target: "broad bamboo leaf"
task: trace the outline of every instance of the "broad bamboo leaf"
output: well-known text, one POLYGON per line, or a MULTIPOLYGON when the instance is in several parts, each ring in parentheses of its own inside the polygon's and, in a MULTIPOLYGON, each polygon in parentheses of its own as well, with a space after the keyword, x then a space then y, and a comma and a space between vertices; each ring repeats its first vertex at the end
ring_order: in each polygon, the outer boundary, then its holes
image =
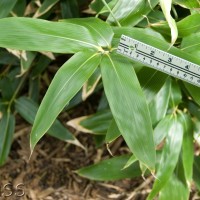
POLYGON ((179 200, 177 199, 184 200, 188 200, 189 196, 189 190, 186 185, 173 174, 170 179, 161 191, 160 193, 159 200, 179 200))
POLYGON ((162 142, 169 132, 171 127, 172 122, 173 124, 173 119, 172 115, 166 115, 157 125, 154 130, 154 141, 156 146, 160 144, 162 142))
POLYGON ((94 140, 96 149, 97 148, 102 148, 102 147, 105 143, 105 135, 95 135, 93 136, 94 140))
POLYGON ((173 0, 173 3, 177 4, 185 8, 191 9, 195 8, 199 8, 200 6, 200 2, 197 0, 173 0))
POLYGON ((4 164, 9 154, 12 142, 14 132, 15 124, 15 119, 14 117, 9 111, 5 110, 2 113, 2 117, 0 121, 0 142, 0 166, 4 164))
POLYGON ((108 13, 109 15, 110 11, 111 10, 112 12, 112 10, 116 4, 118 0, 113 0, 109 2, 108 5, 108 6, 105 6, 98 12, 98 15, 102 14, 101 15, 106 13, 107 14, 108 13), (109 8, 111 9, 110 10, 107 8, 109 7, 109 8))
POLYGON ((148 67, 144 67, 144 68, 140 70, 137 74, 140 84, 143 90, 148 104, 153 100, 159 91, 163 86, 167 79, 168 75, 166 75, 166 74, 153 69, 148 67))
POLYGON ((3 97, 4 101, 10 101, 12 98, 16 90, 19 85, 21 78, 21 77, 16 78, 16 76, 20 74, 20 69, 17 67, 11 70, 10 71, 10 72, 6 74, 6 76, 0 78, 0 88, 2 88, 1 91, 1 97, 3 97))
POLYGON ((121 134, 118 127, 117 126, 117 125, 114 119, 111 121, 111 122, 109 127, 107 131, 106 137, 105 139, 106 143, 110 143, 112 142, 120 136, 121 134))
POLYGON ((192 101, 191 100, 189 101, 188 102, 187 106, 189 111, 191 115, 199 120, 200 120, 200 112, 199 105, 198 105, 192 101))
MULTIPOLYGON (((128 2, 125 0, 119 0, 115 6, 112 11, 115 17, 119 22, 121 25, 126 26, 134 26, 138 24, 144 17, 146 15, 151 12, 154 7, 158 4, 159 0, 153 0, 149 1, 143 0, 129 0, 128 2)), ((110 14, 107 20, 109 20, 107 21, 113 23, 115 22, 115 18, 114 20, 111 14, 110 14)))
POLYGON ((37 18, 41 16, 50 10, 59 0, 45 0, 36 12, 33 17, 37 18))
POLYGON ((197 32, 183 38, 181 45, 181 49, 184 51, 194 55, 195 56, 199 56, 200 54, 200 32, 197 32))
POLYGON ((24 16, 24 15, 26 8, 27 4, 26 0, 18 0, 16 4, 15 5, 15 6, 12 11, 15 15, 19 17, 24 16))
POLYGON ((194 137, 195 143, 196 141, 199 146, 200 144, 200 121, 199 120, 194 118, 194 124, 193 122, 194 130, 194 137))
POLYGON ((170 99, 169 104, 170 108, 175 109, 182 101, 182 94, 179 86, 177 82, 176 81, 171 79, 171 84, 170 99))
POLYGON ((78 1, 76 0, 70 1, 72 0, 60 0, 60 4, 61 8, 62 18, 66 19, 69 18, 75 18, 79 17, 79 8, 78 1))
POLYGON ((31 72, 32 79, 33 78, 34 78, 38 76, 40 76, 41 72, 42 74, 43 72, 47 67, 50 63, 51 61, 51 59, 43 55, 40 55, 40 56, 37 61, 37 62, 34 66, 31 72))
POLYGON ((41 137, 46 133, 58 115, 63 109, 68 102, 74 97, 76 93, 80 90, 84 83, 92 74, 98 66, 100 62, 100 58, 99 54, 95 54, 91 52, 79 52, 66 62, 58 71, 49 87, 47 92, 41 103, 34 122, 31 134, 31 150, 32 150, 41 137))
MULTIPOLYGON (((137 159, 133 154, 128 160, 124 167, 123 168, 123 169, 127 168, 137 161, 137 159)), ((141 169, 141 167, 139 168, 141 169)), ((142 171, 143 170, 141 170, 141 171, 142 171)))
POLYGON ((113 31, 109 25, 103 21, 97 18, 78 18, 80 19, 74 18, 76 19, 72 19, 62 20, 63 21, 69 23, 80 25, 81 25, 87 28, 91 34, 94 40, 95 41, 96 41, 98 45, 104 47, 108 47, 107 51, 108 50, 111 48, 111 41, 114 34, 113 31))
POLYGON ((182 20, 178 22, 177 23, 178 32, 180 37, 184 37, 194 33, 200 32, 200 23, 199 25, 200 17, 200 13, 196 14, 190 15, 185 18, 182 20))
MULTIPOLYGON (((16 110, 20 115, 22 117, 28 122, 31 124, 33 124, 37 111, 39 107, 37 104, 30 99, 25 97, 21 97, 15 101, 15 108, 16 110)), ((55 120, 51 127, 49 128, 48 133, 51 136, 61 140, 67 142, 74 144, 78 146, 82 146, 78 140, 73 136, 71 132, 69 132, 67 128, 63 126, 59 120, 55 120)))
POLYGON ((157 9, 152 10, 148 15, 148 18, 145 18, 139 23, 136 25, 139 27, 147 28, 149 25, 151 28, 155 25, 153 24, 159 24, 164 21, 165 21, 165 17, 162 11, 157 9))
POLYGON ((109 109, 109 106, 108 101, 106 97, 105 92, 103 92, 101 97, 100 100, 97 110, 100 111, 104 110, 109 109))
POLYGON ((100 70, 98 67, 96 70, 84 85, 83 87, 82 98, 84 102, 95 90, 101 78, 100 70))
POLYGON ((182 121, 182 122, 184 126, 184 132, 182 148, 182 159, 185 175, 186 180, 189 186, 190 186, 191 182, 192 182, 193 170, 194 154, 193 137, 193 126, 192 121, 190 116, 183 113, 181 113, 182 121))
MULTIPOLYGON (((90 5, 89 7, 94 11, 97 13, 99 13, 102 9, 104 6, 103 2, 98 0, 93 0, 90 5)), ((106 0, 107 3, 111 2, 113 0, 106 0)))
POLYGON ((168 106, 170 94, 171 86, 170 80, 169 78, 166 82, 154 98, 149 104, 149 109, 151 117, 152 124, 154 125, 158 123, 166 114, 168 106))
POLYGON ((96 135, 105 135, 110 124, 112 119, 112 115, 110 111, 111 110, 102 110, 92 115, 86 116, 81 117, 73 119, 67 122, 68 125, 71 126, 77 130, 82 132, 95 134, 96 135))
POLYGON ((26 53, 25 51, 26 57, 26 58, 21 57, 21 74, 22 74, 28 70, 30 68, 33 61, 36 56, 36 53, 35 52, 31 52, 27 51, 26 53))
POLYGON ((178 36, 178 31, 175 20, 172 18, 171 13, 172 0, 167 0, 169 1, 164 0, 160 0, 160 4, 163 12, 168 23, 171 30, 171 44, 172 46, 175 42, 178 36))
POLYGON ((193 181, 194 179, 195 184, 199 191, 200 191, 200 178, 199 180, 200 174, 200 156, 196 156, 194 160, 193 171, 194 169, 193 177, 193 181))
POLYGON ((137 177, 141 175, 141 173, 138 162, 133 163, 132 165, 125 169, 123 169, 124 166, 130 157, 130 155, 122 155, 124 156, 115 157, 110 159, 104 160, 99 163, 80 169, 77 172, 79 175, 92 180, 105 181, 117 180, 126 178, 130 178, 137 177))
POLYGON ((195 103, 196 102, 199 106, 200 104, 200 88, 196 86, 186 83, 184 83, 185 86, 187 90, 191 96, 195 103))
POLYGON ((147 199, 148 200, 152 200, 160 191, 166 184, 169 180, 172 175, 178 160, 181 149, 183 137, 184 128, 181 119, 180 121, 180 116, 179 114, 174 116, 172 121, 171 122, 169 131, 167 134, 165 145, 163 149, 159 165, 157 171, 156 176, 157 178, 154 183, 153 188, 147 199))
POLYGON ((18 0, 0 0, 0 11, 1 9, 0 14, 0 18, 2 18, 7 17, 10 12, 11 12, 15 5, 17 1, 18 0))
POLYGON ((11 48, 20 50, 37 51, 48 51, 60 53, 74 53, 82 50, 91 49, 97 50, 99 49, 98 45, 91 35, 89 31, 85 27, 75 24, 63 22, 50 22, 45 20, 29 18, 17 17, 12 17, 8 18, 0 19, 0 25, 1 29, 0 34, 0 47, 11 48))
MULTIPOLYGON (((190 15, 181 20, 176 23, 178 30, 178 37, 185 37, 192 34, 200 32, 200 24, 199 26, 200 15, 199 13, 195 13, 197 14, 190 15)), ((163 34, 164 35, 170 35, 170 28, 166 21, 159 21, 152 24, 151 23, 151 27, 155 30, 163 34)), ((148 23, 146 26, 147 27, 148 23)))
POLYGON ((126 142, 131 151, 132 151, 139 161, 143 162, 152 172, 155 167, 155 151, 153 139, 153 134, 151 122, 149 113, 145 97, 139 84, 137 77, 133 68, 131 64, 126 59, 122 59, 118 56, 114 55, 105 55, 101 63, 101 69, 103 82, 106 95, 114 118, 120 131, 126 142))
POLYGON ((7 65, 19 65, 19 61, 17 57, 16 59, 16 57, 5 50, 1 48, 0 51, 0 64, 7 65))
POLYGON ((112 115, 110 111, 107 111, 103 110, 105 111, 98 112, 92 116, 80 122, 80 126, 81 125, 85 128, 91 130, 92 130, 92 132, 101 134, 105 134, 106 133, 108 128, 110 124, 112 119, 112 115))

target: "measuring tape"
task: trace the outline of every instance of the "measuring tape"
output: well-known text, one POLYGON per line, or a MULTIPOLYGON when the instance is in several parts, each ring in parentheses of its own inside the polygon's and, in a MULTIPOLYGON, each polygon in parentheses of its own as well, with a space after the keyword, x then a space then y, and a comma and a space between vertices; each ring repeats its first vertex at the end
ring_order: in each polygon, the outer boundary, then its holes
POLYGON ((200 87, 200 66, 198 66, 198 65, 178 57, 161 50, 136 40, 124 35, 122 35, 120 41, 117 51, 118 53, 126 56, 136 61, 138 61, 157 70, 161 71, 172 76, 183 80, 199 87, 200 87))

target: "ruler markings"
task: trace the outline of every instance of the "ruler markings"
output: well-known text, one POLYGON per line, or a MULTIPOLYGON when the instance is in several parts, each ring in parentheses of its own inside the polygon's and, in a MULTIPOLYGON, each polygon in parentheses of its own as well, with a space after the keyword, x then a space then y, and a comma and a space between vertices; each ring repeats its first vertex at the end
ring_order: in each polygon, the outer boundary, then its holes
POLYGON ((117 51, 119 53, 123 55, 127 56, 132 59, 143 63, 155 69, 181 79, 197 86, 200 86, 200 66, 191 62, 173 55, 161 50, 149 45, 136 40, 124 35, 122 35, 120 41, 117 51))

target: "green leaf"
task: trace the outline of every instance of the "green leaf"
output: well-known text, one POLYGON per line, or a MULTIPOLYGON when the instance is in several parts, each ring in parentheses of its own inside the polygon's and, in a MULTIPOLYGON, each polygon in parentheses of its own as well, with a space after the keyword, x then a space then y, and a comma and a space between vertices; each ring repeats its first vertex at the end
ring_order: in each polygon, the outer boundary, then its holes
POLYGON ((156 146, 160 144, 162 142, 169 132, 172 124, 173 122, 173 120, 172 115, 166 115, 157 125, 154 130, 154 141, 156 146))
POLYGON ((175 109, 182 101, 182 94, 179 86, 177 82, 176 81, 171 79, 171 88, 170 97, 169 106, 173 109, 175 109))
POLYGON ((29 51, 25 52, 26 55, 26 59, 22 57, 21 58, 21 74, 22 74, 28 70, 31 66, 32 63, 36 56, 36 53, 34 52, 30 52, 29 51))
MULTIPOLYGON (((102 11, 101 10, 104 6, 103 2, 100 0, 93 0, 90 5, 89 7, 94 11, 98 13, 98 12, 102 11)), ((106 0, 107 3, 111 2, 113 0, 106 0)))
POLYGON ((112 119, 112 112, 111 114, 110 110, 103 110, 101 111, 95 113, 95 114, 87 116, 85 116, 73 119, 67 122, 68 125, 71 126, 77 130, 82 132, 91 133, 97 135, 105 135, 110 124, 112 119))
POLYGON ((147 102, 150 103, 156 96, 159 91, 163 86, 167 79, 168 75, 166 75, 166 74, 153 69, 148 67, 144 67, 144 68, 140 70, 137 74, 140 84, 144 92, 147 102))
POLYGON ((190 53, 196 56, 199 56, 200 54, 200 32, 197 32, 183 38, 181 45, 181 49, 186 52, 190 53))
POLYGON ((101 69, 97 68, 90 78, 88 80, 84 85, 83 87, 82 98, 84 102, 95 90, 101 78, 101 75, 100 70, 101 69))
POLYGON ((97 18, 78 18, 80 19, 74 18, 76 19, 72 19, 62 20, 63 21, 69 23, 80 25, 85 27, 88 29, 92 36, 94 41, 96 41, 96 42, 99 46, 111 48, 111 42, 114 34, 113 31, 109 25, 103 21, 97 18))
POLYGON ((133 163, 130 167, 127 168, 122 170, 127 161, 130 157, 130 155, 122 155, 124 156, 115 157, 110 159, 104 160, 99 163, 80 169, 77 172, 79 175, 92 180, 105 181, 117 180, 121 179, 137 177, 141 175, 141 173, 138 162, 133 163))
POLYGON ((177 199, 184 200, 188 200, 189 196, 189 190, 186 185, 173 174, 170 179, 165 186, 161 191, 160 193, 159 200, 179 200, 177 199))
MULTIPOLYGON (((152 7, 153 8, 158 4, 159 0, 153 0, 149 1, 143 0, 129 0, 128 2, 123 0, 119 0, 115 6, 112 11, 115 17, 119 22, 122 26, 134 26, 138 24, 144 17, 146 15, 152 11, 152 7)), ((110 14, 107 20, 109 20, 107 21, 113 23, 115 22, 115 18, 114 20, 111 14, 110 14)))
POLYGON ((89 32, 85 27, 78 25, 70 23, 62 22, 51 22, 44 20, 31 18, 15 17, 0 19, 0 25, 1 29, 0 34, 0 47, 11 48, 20 50, 37 51, 48 51, 60 53, 74 53, 83 50, 89 49, 100 50, 96 42, 92 37, 89 32))
POLYGON ((197 0, 173 0, 173 3, 177 4, 185 8, 191 9, 194 8, 199 8, 200 6, 200 2, 197 0))
MULTIPOLYGON (((28 122, 31 124, 33 124, 37 111, 39 107, 37 104, 30 99, 25 97, 19 97, 15 102, 15 108, 16 110, 20 115, 22 117, 28 122)), ((55 120, 51 127, 49 128, 48 133, 51 136, 64 141, 79 145, 80 144, 77 139, 73 136, 71 132, 68 131, 66 127, 63 126, 59 120, 55 120)))
POLYGON ((187 90, 190 94, 194 101, 195 102, 199 105, 200 105, 200 88, 196 86, 192 85, 188 83, 184 83, 185 86, 187 90))
POLYGON ((178 31, 175 20, 172 18, 171 13, 172 0, 167 0, 169 1, 164 0, 160 0, 160 5, 167 21, 171 30, 171 44, 172 46, 175 42, 178 36, 178 31))
POLYGON ((175 115, 172 120, 170 126, 169 132, 167 134, 165 145, 163 149, 159 165, 157 170, 156 177, 157 178, 154 183, 153 188, 147 199, 148 200, 152 200, 160 191, 166 184, 169 180, 173 172, 178 161, 179 156, 181 149, 183 137, 184 128, 181 122, 180 117, 179 115, 175 115))
POLYGON ((38 76, 40 76, 41 72, 42 74, 43 72, 49 65, 51 61, 51 59, 43 55, 40 55, 38 60, 37 61, 37 62, 34 66, 31 72, 32 79, 33 78, 34 78, 38 76))
POLYGON ((192 181, 193 171, 194 153, 193 138, 193 126, 191 118, 189 115, 182 113, 181 112, 182 122, 184 126, 184 132, 182 148, 182 159, 185 175, 186 180, 188 184, 189 185, 190 185, 192 181))
POLYGON ((76 93, 80 90, 84 83, 92 74, 98 66, 100 62, 100 58, 99 54, 95 54, 91 52, 80 52, 76 54, 63 65, 56 74, 52 82, 49 87, 47 92, 41 103, 34 122, 31 134, 31 149, 32 151, 36 144, 39 140, 48 130, 58 115, 69 101, 74 97, 76 93))
POLYGON ((68 0, 60 0, 60 4, 61 8, 62 18, 66 19, 67 18, 75 18, 79 17, 79 6, 77 0, 72 0, 74 1, 68 0))
MULTIPOLYGON (((184 18, 176 23, 178 30, 178 37, 185 37, 191 34, 192 34, 196 33, 200 31, 200 26, 199 22, 200 18, 200 14, 198 13, 196 14, 190 15, 184 18)), ((168 22, 162 21, 157 21, 159 22, 155 22, 155 24, 151 24, 151 27, 161 33, 164 34, 168 35, 168 34, 170 31, 170 29, 167 23, 168 22)))
MULTIPOLYGON (((137 159, 133 154, 128 160, 124 167, 123 168, 123 169, 127 168, 137 161, 137 159)), ((140 168, 141 168, 141 167, 140 166, 140 168)))
POLYGON ((98 15, 102 14, 101 15, 105 14, 106 16, 107 13, 110 14, 110 10, 112 11, 112 10, 116 4, 118 0, 113 0, 109 2, 108 5, 108 6, 104 6, 98 13, 98 15), (108 7, 110 8, 109 10, 108 7))
POLYGON ((110 143, 114 141, 116 139, 121 135, 121 133, 118 127, 117 126, 117 125, 114 119, 113 119, 110 124, 109 128, 108 128, 105 141, 107 142, 105 143, 110 143))
POLYGON ((80 126, 81 125, 85 128, 91 130, 92 130, 92 132, 101 134, 105 134, 106 133, 108 128, 110 124, 112 119, 112 115, 110 111, 107 111, 107 113, 104 109, 104 111, 98 112, 96 113, 92 116, 80 122, 80 126))
POLYGON ((19 65, 19 61, 18 58, 11 54, 5 50, 1 48, 0 51, 0 64, 11 65, 19 65))
POLYGON ((164 21, 165 21, 165 19, 164 15, 162 11, 157 9, 155 9, 151 11, 148 15, 148 21, 147 18, 145 18, 138 24, 137 25, 138 27, 142 27, 145 28, 149 26, 150 24, 152 29, 154 24, 158 24, 164 21))
POLYGON ((42 4, 40 8, 39 6, 39 8, 34 15, 35 18, 37 18, 41 16, 50 10, 59 0, 45 0, 42 4))
POLYGON ((0 9, 1 7, 0 18, 2 18, 7 17, 10 12, 11 12, 15 5, 17 1, 18 0, 0 0, 0 9))
POLYGON ((193 177, 193 181, 194 179, 195 184, 199 191, 200 191, 200 178, 199 180, 200 174, 200 156, 196 156, 194 160, 193 171, 194 169, 193 177))
POLYGON ((3 115, 0 121, 0 142, 0 166, 4 164, 7 158, 10 151, 11 146, 13 138, 14 131, 15 125, 15 119, 13 115, 8 111, 3 111, 2 114, 3 115))
POLYGON ((178 32, 180 37, 184 37, 197 32, 200 32, 200 23, 199 25, 200 18, 200 14, 193 14, 188 16, 182 20, 178 22, 177 23, 178 32))
POLYGON ((1 94, 4 100, 9 101, 14 97, 12 96, 16 93, 15 92, 19 85, 21 80, 21 77, 16 78, 17 74, 18 76, 20 72, 19 70, 21 70, 17 67, 18 68, 14 68, 8 73, 7 73, 5 77, 1 77, 0 80, 0 88, 4 88, 2 89, 1 90, 1 94))
POLYGON ((197 104, 190 100, 190 102, 189 100, 187 106, 189 111, 192 116, 195 116, 199 121, 200 119, 200 113, 199 106, 197 104))
POLYGON ((171 84, 169 79, 168 79, 161 89, 154 98, 149 104, 149 108, 151 119, 153 125, 157 124, 166 114, 168 106, 169 99, 170 95, 171 84))
POLYGON ((122 59, 118 56, 114 55, 105 55, 102 60, 101 67, 102 77, 106 95, 114 118, 121 133, 130 149, 138 159, 146 165, 149 169, 153 171, 155 167, 155 151, 154 147, 152 126, 148 109, 144 94, 143 93, 134 70, 132 66, 126 59, 122 59))
POLYGON ((16 4, 15 5, 15 6, 12 11, 15 15, 16 13, 16 16, 21 17, 19 16, 24 16, 24 15, 26 8, 26 2, 27 4, 26 0, 18 0, 16 4))

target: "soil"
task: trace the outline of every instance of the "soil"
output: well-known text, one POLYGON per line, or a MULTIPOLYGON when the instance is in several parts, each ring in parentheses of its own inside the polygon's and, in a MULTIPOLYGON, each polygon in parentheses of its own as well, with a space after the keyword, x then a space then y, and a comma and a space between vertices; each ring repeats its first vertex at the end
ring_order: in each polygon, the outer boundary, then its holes
MULTIPOLYGON (((119 181, 107 182, 99 182, 93 181, 83 178, 76 174, 75 170, 99 161, 106 158, 111 157, 108 152, 105 146, 98 149, 96 147, 92 136, 88 134, 73 131, 79 141, 87 148, 87 152, 79 147, 56 139, 47 135, 45 135, 35 148, 34 152, 29 160, 30 151, 29 144, 29 137, 31 126, 25 122, 19 117, 17 117, 17 125, 11 151, 8 160, 4 166, 0 168, 0 188, 9 183, 14 187, 12 192, 18 184, 24 184, 20 187, 24 190, 25 195, 21 197, 16 197, 14 194, 9 197, 3 197, 1 190, 0 199, 13 199, 21 199, 25 200, 29 199, 34 200, 65 200, 88 200, 93 199, 106 200, 111 199, 120 200, 125 199, 144 200, 150 190, 152 183, 152 177, 150 177, 145 180, 138 178, 133 180, 127 179, 119 181)), ((122 139, 119 139, 112 147, 113 154, 122 154, 128 150, 122 144, 122 139)))

